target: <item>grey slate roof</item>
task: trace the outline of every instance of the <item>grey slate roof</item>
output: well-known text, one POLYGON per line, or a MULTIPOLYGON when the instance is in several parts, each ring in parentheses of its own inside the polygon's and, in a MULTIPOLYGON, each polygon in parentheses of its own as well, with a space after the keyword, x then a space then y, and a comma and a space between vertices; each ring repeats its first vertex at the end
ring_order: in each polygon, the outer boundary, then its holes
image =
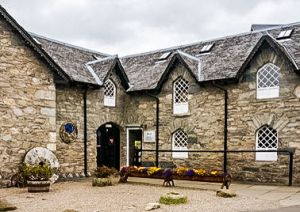
POLYGON ((276 27, 283 26, 279 24, 253 24, 252 23, 251 28, 250 30, 252 31, 267 30, 267 29, 276 27))
POLYGON ((291 62, 297 71, 300 67, 300 23, 276 26, 268 25, 253 25, 255 31, 206 41, 149 52, 121 57, 121 58, 71 45, 27 32, 8 14, 4 8, 0 6, 0 14, 7 22, 13 26, 16 30, 35 51, 42 56, 45 60, 56 73, 66 81, 71 81, 101 86, 111 69, 117 67, 121 78, 125 87, 130 87, 129 91, 151 90, 158 88, 172 66, 174 61, 178 60, 183 63, 199 82, 218 80, 237 79, 241 71, 249 59, 261 44, 262 39, 265 39, 281 51, 291 62), (290 39, 275 40, 281 30, 286 30, 289 29, 294 29, 290 39), (210 53, 198 54, 204 45, 215 43, 210 53), (173 52, 166 60, 158 61, 161 55, 167 52, 173 52))
POLYGON ((110 55, 90 50, 68 44, 31 33, 32 36, 40 42, 42 47, 53 59, 64 71, 68 74, 72 81, 81 82, 91 84, 99 84, 92 74, 86 66, 86 63, 100 58, 104 58, 110 56, 110 55))
MULTIPOLYGON (((230 79, 234 79, 238 77, 238 74, 244 63, 263 36, 270 36, 274 42, 281 46, 283 51, 286 51, 286 54, 290 56, 289 59, 293 59, 296 69, 299 69, 300 61, 300 23, 294 23, 296 24, 284 25, 279 27, 275 27, 267 30, 258 31, 240 34, 188 45, 164 49, 152 52, 133 55, 120 58, 121 62, 130 81, 133 86, 130 91, 147 90, 156 89, 171 59, 169 58, 174 56, 178 50, 192 56, 200 59, 200 67, 201 65, 200 76, 197 77, 200 82, 206 81, 230 79), (282 29, 295 29, 290 39, 280 40, 275 39, 282 29), (214 43, 214 45, 210 53, 198 54, 204 45, 214 43), (164 62, 157 63, 158 58, 164 53, 171 51, 175 52, 164 62)), ((193 65, 191 65, 192 60, 190 60, 188 64, 193 73, 197 76, 199 71, 194 59, 193 65)))

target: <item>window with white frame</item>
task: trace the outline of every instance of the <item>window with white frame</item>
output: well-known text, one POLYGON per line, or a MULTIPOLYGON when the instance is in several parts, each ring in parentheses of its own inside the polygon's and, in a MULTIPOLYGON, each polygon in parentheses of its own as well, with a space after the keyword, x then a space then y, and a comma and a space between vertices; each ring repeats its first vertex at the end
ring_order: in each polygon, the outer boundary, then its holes
POLYGON ((189 85, 188 81, 180 77, 174 82, 173 87, 173 113, 176 114, 180 114, 187 113, 188 111, 188 93, 189 85))
POLYGON ((271 63, 268 63, 258 70, 257 75, 257 99, 272 98, 280 97, 279 96, 279 86, 280 78, 279 67, 271 63))
MULTIPOLYGON (((278 146, 278 135, 276 129, 274 129, 271 127, 267 125, 265 125, 256 131, 256 150, 277 150, 278 146)), ((277 152, 256 152, 256 160, 259 161, 276 161, 277 159, 277 152)))
MULTIPOLYGON (((173 133, 172 140, 172 150, 178 150, 183 151, 189 149, 187 148, 188 142, 188 136, 183 130, 179 129, 173 133)), ((188 152, 172 152, 172 157, 175 158, 188 158, 188 152)))
POLYGON ((105 82, 104 87, 104 106, 110 106, 114 107, 116 104, 116 87, 114 83, 109 79, 105 82))

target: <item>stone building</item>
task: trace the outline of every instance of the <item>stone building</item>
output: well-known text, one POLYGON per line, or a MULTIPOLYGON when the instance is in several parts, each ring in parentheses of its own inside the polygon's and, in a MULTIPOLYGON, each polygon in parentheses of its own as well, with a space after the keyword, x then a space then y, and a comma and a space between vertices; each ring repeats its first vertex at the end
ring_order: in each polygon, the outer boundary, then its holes
MULTIPOLYGON (((29 151, 36 147, 43 147, 55 154, 60 166, 59 171, 61 175, 85 175, 94 170, 96 166, 106 165, 118 168, 125 165, 171 162, 179 166, 223 170, 224 166, 224 148, 230 150, 295 150, 293 180, 295 184, 300 184, 300 105, 299 101, 300 95, 300 23, 273 26, 253 25, 250 32, 156 51, 120 57, 86 49, 57 41, 28 32, 19 25, 7 12, 4 8, 0 7, 0 131, 0 179, 8 179, 15 173, 29 151), (158 152, 154 150, 176 150, 177 152, 158 152), (135 148, 154 151, 136 152, 135 148), (185 152, 185 150, 201 150, 202 152, 185 152), (218 149, 220 152, 204 152, 218 149)), ((288 179, 288 156, 277 152, 252 152, 234 153, 227 154, 227 170, 236 179, 247 181, 286 183, 288 179)))

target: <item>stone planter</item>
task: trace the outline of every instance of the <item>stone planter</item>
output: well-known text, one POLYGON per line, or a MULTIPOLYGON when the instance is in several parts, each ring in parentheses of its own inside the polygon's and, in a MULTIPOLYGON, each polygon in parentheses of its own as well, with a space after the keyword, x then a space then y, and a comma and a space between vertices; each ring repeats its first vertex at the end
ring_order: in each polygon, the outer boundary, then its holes
POLYGON ((34 193, 39 192, 49 192, 50 186, 50 181, 27 181, 28 192, 34 193))
POLYGON ((113 184, 111 178, 93 178, 92 182, 92 186, 102 187, 107 186, 112 186, 113 184))

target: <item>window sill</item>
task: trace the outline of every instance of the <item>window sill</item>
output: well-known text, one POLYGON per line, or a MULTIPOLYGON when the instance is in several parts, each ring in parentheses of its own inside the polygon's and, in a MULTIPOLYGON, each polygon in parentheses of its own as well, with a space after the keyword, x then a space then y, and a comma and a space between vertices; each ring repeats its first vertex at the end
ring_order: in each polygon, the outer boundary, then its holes
POLYGON ((191 116, 191 113, 187 112, 189 113, 175 114, 171 115, 174 117, 179 117, 177 118, 183 117, 187 117, 191 116))

